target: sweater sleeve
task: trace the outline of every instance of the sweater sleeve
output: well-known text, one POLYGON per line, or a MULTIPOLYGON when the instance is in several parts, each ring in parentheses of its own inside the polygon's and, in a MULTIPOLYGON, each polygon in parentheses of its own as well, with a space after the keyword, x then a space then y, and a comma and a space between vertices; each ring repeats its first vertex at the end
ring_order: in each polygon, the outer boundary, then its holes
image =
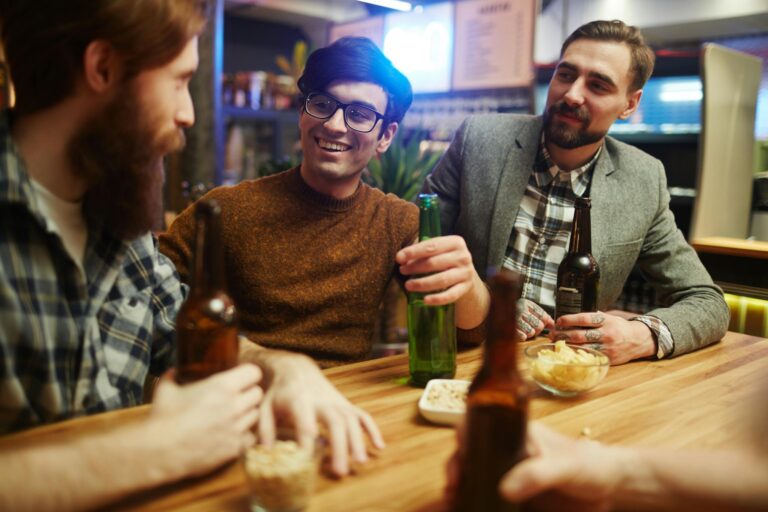
POLYGON ((192 248, 194 241, 195 229, 194 204, 192 204, 181 213, 174 221, 166 232, 160 234, 159 239, 160 244, 159 248, 161 253, 168 257, 174 264, 183 283, 189 283, 190 273, 190 269, 192 262, 192 248))

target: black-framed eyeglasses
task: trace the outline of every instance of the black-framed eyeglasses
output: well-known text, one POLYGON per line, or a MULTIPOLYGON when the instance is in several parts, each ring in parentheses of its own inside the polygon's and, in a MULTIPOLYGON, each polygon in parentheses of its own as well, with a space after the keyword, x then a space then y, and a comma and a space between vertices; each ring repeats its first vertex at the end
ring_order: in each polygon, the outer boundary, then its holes
POLYGON ((308 94, 305 100, 305 109, 306 113, 315 118, 324 120, 333 116, 340 107, 342 109, 344 121, 347 127, 355 131, 363 133, 368 133, 372 131, 376 125, 379 119, 385 119, 384 115, 366 106, 355 103, 343 103, 332 96, 325 93, 321 93, 313 92, 308 94))

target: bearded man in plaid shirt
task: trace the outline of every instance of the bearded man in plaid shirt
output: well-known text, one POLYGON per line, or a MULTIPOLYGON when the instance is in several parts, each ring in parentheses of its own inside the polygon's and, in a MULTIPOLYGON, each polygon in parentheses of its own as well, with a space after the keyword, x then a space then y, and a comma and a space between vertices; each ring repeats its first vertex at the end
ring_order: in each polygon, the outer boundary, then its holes
MULTIPOLYGON (((197 38, 206 23, 207 7, 199 0, 76 0, 44 3, 0 0, 0 32, 17 95, 14 109, 0 113, 0 434, 76 417, 141 404, 146 377, 163 375, 174 362, 174 319, 187 292, 171 262, 157 251, 157 241, 149 231, 162 212, 163 156, 182 147, 185 129, 195 121, 188 84, 198 65, 197 38)), ((76 437, 53 443, 0 450, 0 510, 94 509, 128 493, 208 471, 233 459, 253 442, 257 418, 260 437, 267 442, 274 438, 275 418, 292 421, 302 442, 312 444, 320 421, 328 428, 333 454, 333 469, 342 476, 349 470, 349 458, 365 462, 366 435, 378 446, 384 445, 377 426, 368 414, 351 404, 329 383, 309 357, 258 348, 246 341, 240 347, 241 366, 193 384, 179 387, 167 373, 157 386, 149 416, 142 421, 111 424, 97 435, 76 437)))

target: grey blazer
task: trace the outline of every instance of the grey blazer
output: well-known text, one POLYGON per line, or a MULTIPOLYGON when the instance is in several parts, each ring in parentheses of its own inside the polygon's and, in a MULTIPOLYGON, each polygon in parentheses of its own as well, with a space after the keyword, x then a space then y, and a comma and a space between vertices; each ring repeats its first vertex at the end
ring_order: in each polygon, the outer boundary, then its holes
MULTIPOLYGON (((661 162, 636 148, 608 137, 595 167, 591 185, 593 253, 600 267, 601 275, 599 306, 603 311, 615 303, 635 262, 655 289, 658 301, 665 306, 648 313, 661 319, 670 330, 674 341, 673 355, 686 353, 719 340, 727 331, 729 312, 721 291, 713 282, 694 251, 677 228, 669 204, 665 173, 661 162)), ((488 267, 501 268, 518 209, 534 164, 542 123, 541 117, 505 114, 469 117, 458 131, 449 149, 425 183, 423 190, 439 194, 443 233, 461 235, 466 241, 478 273, 484 278, 488 267)))

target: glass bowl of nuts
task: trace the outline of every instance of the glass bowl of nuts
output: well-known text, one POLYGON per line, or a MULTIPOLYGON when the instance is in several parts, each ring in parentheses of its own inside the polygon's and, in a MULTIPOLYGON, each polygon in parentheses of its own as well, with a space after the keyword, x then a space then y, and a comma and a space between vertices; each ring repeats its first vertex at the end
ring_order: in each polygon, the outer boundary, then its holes
POLYGON ((594 388, 606 377, 610 364, 610 360, 606 355, 599 351, 579 345, 570 345, 561 340, 555 343, 548 343, 533 345, 526 348, 524 352, 530 371, 531 377, 538 386, 558 396, 567 397, 578 395, 594 388))
POLYGON ((434 423, 449 425, 455 425, 463 417, 466 407, 466 397, 471 381, 451 379, 432 379, 427 384, 418 403, 419 410, 424 418, 434 423))

